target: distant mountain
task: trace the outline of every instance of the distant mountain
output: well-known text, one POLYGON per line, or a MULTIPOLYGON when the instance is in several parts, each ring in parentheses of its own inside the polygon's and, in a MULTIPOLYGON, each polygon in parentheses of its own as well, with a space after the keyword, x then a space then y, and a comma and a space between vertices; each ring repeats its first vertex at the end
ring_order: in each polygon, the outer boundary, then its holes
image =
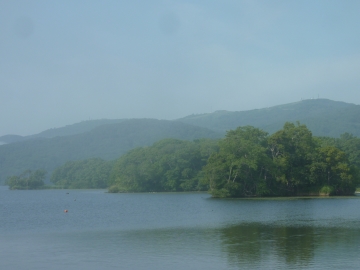
POLYGON ((208 128, 223 134, 228 130, 233 129, 239 126, 251 125, 265 130, 272 133, 282 128, 286 121, 294 122, 299 121, 303 124, 306 124, 315 136, 324 136, 337 137, 343 133, 348 132, 360 137, 360 106, 358 105, 324 99, 312 99, 268 108, 234 112, 226 111, 217 111, 213 113, 195 115, 191 115, 177 120, 178 121, 202 127, 208 128))
POLYGON ((124 120, 119 123, 101 125, 89 131, 78 134, 59 137, 47 138, 36 138, 0 146, 0 183, 5 181, 7 176, 18 174, 27 169, 45 169, 50 173, 57 167, 63 165, 66 161, 93 158, 102 158, 108 160, 117 158, 129 150, 139 146, 148 146, 159 140, 166 138, 173 138, 185 140, 192 140, 202 138, 218 138, 222 136, 217 133, 205 128, 195 126, 177 121, 172 121, 149 119, 133 119, 131 120, 124 120))
POLYGON ((139 146, 148 146, 159 140, 166 138, 174 138, 186 140, 191 140, 201 138, 219 138, 225 134, 227 130, 234 129, 239 126, 251 125, 265 130, 272 133, 282 128, 286 121, 294 122, 299 121, 310 129, 315 136, 322 136, 337 137, 346 132, 351 133, 356 136, 360 137, 360 106, 358 105, 324 99, 314 99, 261 109, 234 112, 226 111, 218 111, 206 114, 192 115, 172 121, 149 119, 130 119, 98 120, 86 121, 60 128, 46 130, 38 134, 28 136, 8 135, 0 137, 0 184, 10 175, 18 174, 27 169, 44 169, 51 173, 56 167, 63 165, 66 161, 92 158, 115 159, 129 150, 139 146), (1 142, 8 143, 1 146, 1 142))
POLYGON ((12 143, 14 142, 21 141, 25 138, 23 136, 17 135, 5 135, 0 137, 0 144, 12 143))
POLYGON ((50 138, 62 136, 67 136, 84 133, 89 131, 99 126, 107 124, 119 123, 128 120, 126 119, 103 119, 99 120, 92 120, 84 121, 63 127, 49 129, 37 134, 27 136, 11 135, 0 136, 0 143, 10 143, 23 141, 31 139, 40 138, 50 138))

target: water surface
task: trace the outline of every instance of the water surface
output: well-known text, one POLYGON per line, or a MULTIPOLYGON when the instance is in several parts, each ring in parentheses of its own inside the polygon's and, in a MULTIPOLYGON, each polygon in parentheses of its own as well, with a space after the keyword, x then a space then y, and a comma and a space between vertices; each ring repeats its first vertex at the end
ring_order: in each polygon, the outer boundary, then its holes
POLYGON ((10 191, 5 187, 0 187, 0 269, 255 269, 313 269, 356 268, 360 263, 358 256, 360 242, 360 197, 326 198, 245 199, 211 199, 209 195, 204 193, 154 193, 132 194, 109 194, 102 190, 69 190, 10 191))

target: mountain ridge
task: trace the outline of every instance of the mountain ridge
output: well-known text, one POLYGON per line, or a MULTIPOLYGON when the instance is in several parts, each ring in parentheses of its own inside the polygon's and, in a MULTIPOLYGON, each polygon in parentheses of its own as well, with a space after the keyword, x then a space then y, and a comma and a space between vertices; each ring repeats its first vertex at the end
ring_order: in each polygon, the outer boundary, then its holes
POLYGON ((59 136, 67 136, 79 134, 92 130, 92 129, 102 125, 114 123, 119 123, 130 119, 99 119, 97 120, 87 120, 57 128, 53 128, 47 129, 39 133, 31 135, 23 136, 11 134, 0 136, 0 142, 7 143, 11 143, 16 142, 23 141, 36 138, 51 138, 59 136))
MULTIPOLYGON (((327 99, 308 99, 295 102, 277 105, 265 108, 237 111, 218 110, 212 113, 194 114, 168 121, 179 121, 185 123, 203 127, 225 134, 226 130, 233 129, 238 126, 251 125, 264 129, 269 132, 273 132, 278 129, 287 121, 299 121, 305 124, 313 118, 322 114, 328 114, 330 109, 336 109, 336 113, 340 110, 358 107, 360 109, 360 105, 339 101, 335 101, 327 99), (279 123, 266 124, 265 121, 269 121, 272 113, 276 112, 283 113, 285 110, 287 113, 287 117, 282 117, 280 120, 274 121, 279 123), (314 104, 312 110, 303 111, 300 113, 307 113, 307 115, 299 117, 295 112, 300 110, 303 104, 314 104), (321 104, 322 112, 313 110, 321 104), (232 122, 227 118, 241 118, 232 122), (219 119, 225 122, 220 125, 216 123, 219 119), (240 120, 245 117, 250 118, 247 120, 240 120), (262 122, 257 118, 261 118, 262 122)), ((10 134, 0 136, 0 142, 6 143, 10 143, 37 138, 51 138, 59 136, 67 136, 84 133, 102 125, 114 123, 118 123, 129 120, 138 119, 147 119, 145 118, 135 118, 131 119, 109 119, 87 120, 57 128, 48 129, 36 134, 25 136, 10 134)), ((357 135, 360 136, 360 130, 357 135)))
POLYGON ((217 111, 212 113, 188 116, 176 120, 186 123, 208 128, 223 134, 228 130, 241 126, 251 125, 265 130, 270 133, 274 132, 282 127, 285 122, 294 122, 298 121, 308 126, 315 136, 328 136, 337 137, 341 134, 347 132, 352 133, 357 136, 360 136, 360 121, 353 121, 360 111, 360 106, 354 104, 324 99, 310 99, 266 108, 232 112, 230 111, 217 111), (319 128, 319 126, 324 126, 320 123, 327 123, 328 127, 327 131, 319 128), (328 121, 330 114, 337 121, 333 123, 328 121), (345 116, 343 119, 338 119, 337 115, 345 116), (345 120, 351 118, 347 125, 345 120))

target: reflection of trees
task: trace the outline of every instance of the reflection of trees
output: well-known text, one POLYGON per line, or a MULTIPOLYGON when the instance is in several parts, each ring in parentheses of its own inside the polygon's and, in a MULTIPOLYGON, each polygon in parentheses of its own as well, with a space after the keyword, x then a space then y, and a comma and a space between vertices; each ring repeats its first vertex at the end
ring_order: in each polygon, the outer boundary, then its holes
POLYGON ((280 258, 284 258, 288 264, 307 264, 313 257, 314 253, 315 243, 317 240, 315 231, 314 227, 275 227, 271 229, 271 236, 274 241, 274 247, 277 254, 280 258))
POLYGON ((355 229, 320 227, 304 226, 300 227, 292 226, 274 226, 257 223, 248 223, 225 228, 220 231, 224 251, 226 252, 231 263, 241 266, 247 266, 251 265, 255 266, 259 263, 263 265, 266 261, 295 266, 306 266, 313 260, 315 251, 319 250, 322 252, 330 248, 343 247, 357 248, 357 244, 360 240, 359 230, 355 229))
POLYGON ((258 241, 262 238, 262 231, 259 225, 255 226, 251 224, 244 225, 240 225, 226 228, 222 229, 222 233, 223 243, 231 261, 237 262, 241 264, 247 264, 258 261, 262 258, 262 246, 266 245, 266 242, 262 241, 258 241))

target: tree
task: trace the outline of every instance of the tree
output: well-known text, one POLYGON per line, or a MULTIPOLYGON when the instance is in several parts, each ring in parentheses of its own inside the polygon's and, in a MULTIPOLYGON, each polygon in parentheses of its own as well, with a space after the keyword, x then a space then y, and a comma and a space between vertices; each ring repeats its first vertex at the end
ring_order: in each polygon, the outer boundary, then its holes
POLYGON ((249 126, 244 127, 240 127, 235 130, 228 131, 224 140, 220 141, 219 146, 219 152, 211 155, 206 166, 204 168, 204 179, 209 185, 211 194, 215 197, 237 197, 262 195, 269 192, 267 185, 269 170, 271 166, 271 161, 266 152, 266 145, 267 133, 259 129, 249 126))
POLYGON ((346 153, 337 148, 333 146, 324 146, 326 147, 319 148, 313 162, 311 166, 310 175, 311 183, 320 186, 327 186, 328 192, 337 195, 344 195, 353 194, 355 190, 356 186, 358 182, 356 168, 350 165, 350 163, 347 157, 346 153))
POLYGON ((294 195, 301 189, 309 184, 310 168, 317 145, 315 140, 313 139, 311 131, 306 126, 299 123, 295 124, 287 122, 284 125, 283 129, 276 132, 269 137, 268 143, 271 156, 275 168, 273 172, 273 175, 277 181, 283 184, 281 187, 287 195, 294 195))

